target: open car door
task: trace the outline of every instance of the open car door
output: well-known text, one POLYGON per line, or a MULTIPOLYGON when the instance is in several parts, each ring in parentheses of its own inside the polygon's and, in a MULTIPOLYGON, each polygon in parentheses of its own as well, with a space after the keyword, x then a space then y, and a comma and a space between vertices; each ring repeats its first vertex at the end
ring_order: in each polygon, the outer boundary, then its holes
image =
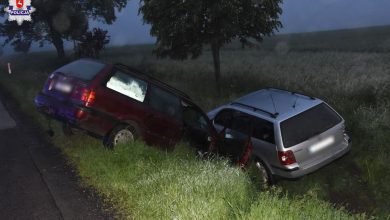
POLYGON ((211 122, 207 116, 199 107, 183 102, 183 117, 184 133, 183 138, 187 141, 199 151, 203 153, 208 152, 211 147, 215 142, 216 132, 211 122))
POLYGON ((252 147, 251 136, 253 128, 252 121, 250 117, 246 114, 236 113, 228 121, 225 126, 219 134, 219 137, 216 144, 217 149, 217 153, 222 156, 229 158, 233 164, 236 164, 243 168, 247 163, 250 158, 252 151, 252 147))
POLYGON ((250 136, 236 136, 232 135, 230 129, 225 129, 227 130, 220 134, 220 139, 219 137, 216 143, 216 150, 219 155, 227 158, 234 164, 236 164, 241 167, 245 167, 249 161, 252 151, 252 144, 250 136))

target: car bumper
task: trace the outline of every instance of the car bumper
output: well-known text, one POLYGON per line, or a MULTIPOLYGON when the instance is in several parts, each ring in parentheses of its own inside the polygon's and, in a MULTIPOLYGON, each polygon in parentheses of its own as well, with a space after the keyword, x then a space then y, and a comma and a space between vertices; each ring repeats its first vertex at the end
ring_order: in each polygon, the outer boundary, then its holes
POLYGON ((284 178, 292 178, 290 179, 298 178, 313 172, 319 169, 336 160, 344 155, 348 152, 350 151, 352 142, 349 142, 347 146, 335 152, 322 160, 314 165, 308 167, 302 168, 298 167, 294 169, 291 170, 283 169, 276 167, 272 167, 274 172, 272 173, 276 176, 278 176, 284 178))
POLYGON ((68 101, 62 101, 54 97, 49 96, 42 93, 41 93, 36 96, 34 101, 35 103, 36 108, 42 113, 56 120, 66 122, 74 125, 78 125, 80 121, 80 119, 78 116, 78 112, 83 109, 68 101))

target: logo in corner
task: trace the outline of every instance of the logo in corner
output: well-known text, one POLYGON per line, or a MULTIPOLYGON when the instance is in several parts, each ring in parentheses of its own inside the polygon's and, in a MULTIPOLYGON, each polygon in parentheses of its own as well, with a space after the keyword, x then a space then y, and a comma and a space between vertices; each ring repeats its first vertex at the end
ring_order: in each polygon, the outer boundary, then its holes
POLYGON ((9 0, 9 6, 4 9, 9 15, 8 21, 16 21, 18 25, 22 25, 23 21, 32 21, 31 16, 31 15, 35 10, 35 9, 31 4, 31 0, 9 0))

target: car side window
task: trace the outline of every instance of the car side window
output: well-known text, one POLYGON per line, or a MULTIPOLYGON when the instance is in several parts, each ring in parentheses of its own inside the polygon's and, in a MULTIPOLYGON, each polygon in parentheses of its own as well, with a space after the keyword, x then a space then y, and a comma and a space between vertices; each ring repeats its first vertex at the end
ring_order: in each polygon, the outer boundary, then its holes
POLYGON ((106 85, 109 89, 113 90, 126 96, 141 102, 144 102, 146 95, 146 94, 148 87, 148 83, 144 81, 125 73, 121 72, 122 71, 117 71, 109 80, 106 85))
POLYGON ((273 123, 270 122, 259 118, 256 118, 254 121, 254 126, 253 137, 260 140, 265 141, 272 144, 275 144, 274 132, 273 123))
POLYGON ((253 117, 247 114, 237 111, 235 111, 233 115, 231 125, 231 129, 241 134, 241 135, 246 137, 251 134, 253 117))
POLYGON ((203 114, 196 109, 191 107, 185 107, 183 111, 183 120, 185 124, 194 128, 202 129, 203 130, 208 129, 208 125, 207 120, 203 114))
POLYGON ((231 131, 229 131, 230 135, 235 139, 245 139, 251 134, 252 124, 252 116, 249 115, 236 110, 228 109, 224 110, 222 110, 215 118, 214 123, 223 127, 231 129, 231 131))
POLYGON ((214 120, 214 123, 225 128, 230 128, 234 110, 226 109, 227 110, 223 110, 217 114, 214 120))
POLYGON ((148 104, 154 109, 171 117, 173 117, 179 119, 182 117, 182 110, 181 103, 180 99, 176 96, 166 91, 155 86, 151 86, 148 104))

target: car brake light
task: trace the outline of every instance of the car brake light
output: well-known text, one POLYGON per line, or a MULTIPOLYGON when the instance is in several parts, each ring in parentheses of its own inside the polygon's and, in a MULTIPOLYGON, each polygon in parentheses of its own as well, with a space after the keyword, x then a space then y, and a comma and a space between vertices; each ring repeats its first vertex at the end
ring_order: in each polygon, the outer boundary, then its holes
POLYGON ((96 96, 96 95, 95 91, 91 90, 81 86, 77 85, 74 89, 72 93, 72 99, 74 99, 82 101, 84 105, 88 107, 92 105, 94 103, 96 96))
POLYGON ((53 89, 55 82, 53 78, 49 78, 46 84, 46 88, 49 92, 50 91, 53 89))
POLYGON ((290 165, 296 163, 296 160, 293 152, 291 150, 289 151, 278 151, 278 156, 280 161, 282 165, 290 165))
POLYGON ((47 89, 49 91, 51 91, 53 88, 55 83, 54 76, 55 78, 55 74, 50 74, 50 76, 49 76, 45 87, 44 90, 47 89))
POLYGON ((87 107, 91 106, 95 100, 96 96, 96 95, 95 91, 86 89, 83 89, 83 91, 81 97, 81 101, 83 101, 87 107))
POLYGON ((76 114, 76 118, 80 120, 81 119, 85 118, 86 116, 86 112, 80 109, 78 110, 77 110, 76 114))

